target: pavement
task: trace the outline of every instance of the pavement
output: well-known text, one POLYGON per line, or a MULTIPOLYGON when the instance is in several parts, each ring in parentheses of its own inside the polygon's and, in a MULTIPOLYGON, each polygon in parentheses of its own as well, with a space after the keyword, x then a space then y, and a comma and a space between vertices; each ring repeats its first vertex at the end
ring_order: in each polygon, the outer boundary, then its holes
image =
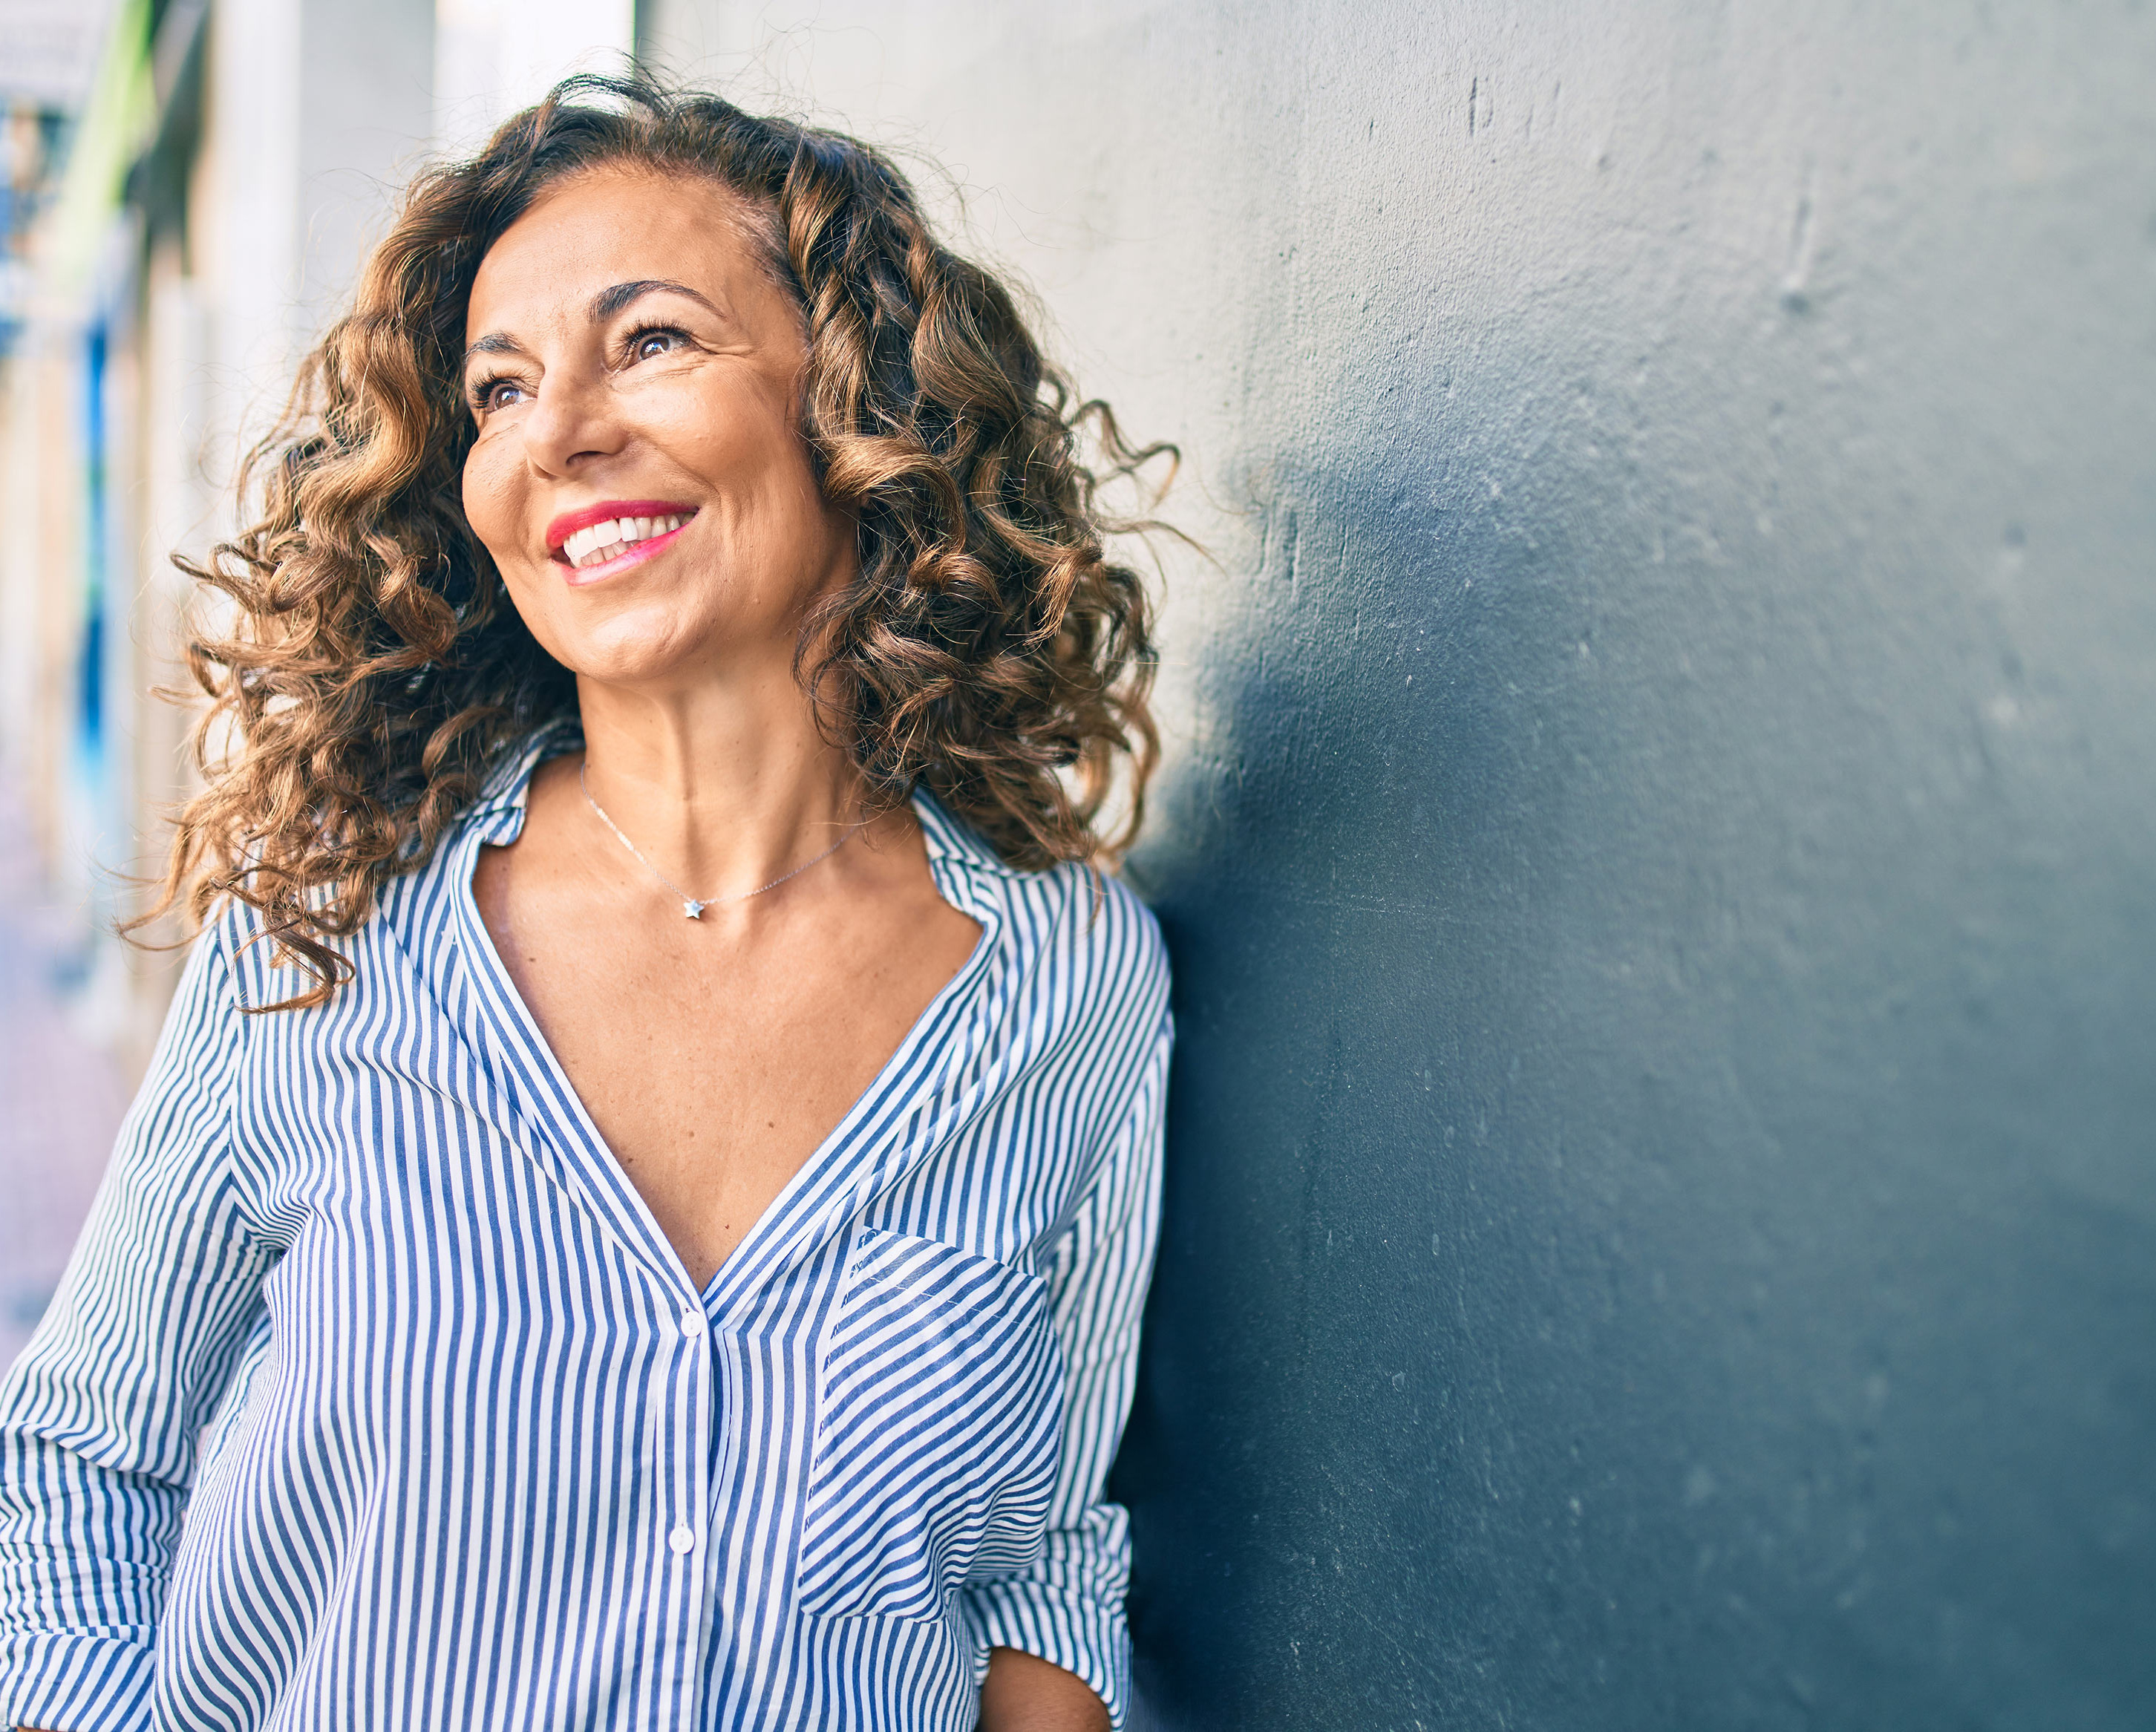
POLYGON ((106 1162, 129 1096, 116 1059, 80 1028, 74 989, 84 963, 80 920, 53 899, 43 881, 21 806, 0 786, 0 1369, 12 1364, 42 1314, 63 1272, 106 1162))

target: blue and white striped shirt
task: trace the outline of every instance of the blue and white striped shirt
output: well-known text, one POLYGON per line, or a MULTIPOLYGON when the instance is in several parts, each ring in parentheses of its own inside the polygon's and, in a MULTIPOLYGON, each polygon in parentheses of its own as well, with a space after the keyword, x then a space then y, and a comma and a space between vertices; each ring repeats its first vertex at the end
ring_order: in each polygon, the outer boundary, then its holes
POLYGON ((618 1729, 834 1727, 957 1732, 973 1725, 990 1646, 1028 1649, 1076 1673, 1122 1717, 1128 1698, 1126 1519, 1102 1489, 1126 1414, 1154 1242, 1168 1030, 1165 957, 1153 920, 1125 889, 1073 867, 1019 873, 925 797, 916 802, 938 891, 983 928, 974 951, 877 1078, 700 1293, 583 1109, 496 958, 470 892, 478 848, 516 836, 536 747, 477 801, 428 868, 398 881, 349 949, 357 977, 321 1010, 244 1015, 293 989, 237 911, 199 943, 68 1278, 0 1395, 0 1724, 80 1729, 618 1729))

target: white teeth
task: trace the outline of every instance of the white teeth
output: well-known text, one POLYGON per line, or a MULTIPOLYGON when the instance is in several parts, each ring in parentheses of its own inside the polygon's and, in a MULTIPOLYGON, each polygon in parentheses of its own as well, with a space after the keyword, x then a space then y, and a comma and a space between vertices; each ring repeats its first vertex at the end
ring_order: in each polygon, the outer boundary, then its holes
POLYGON ((562 542, 562 552, 572 566, 582 567, 613 557, 619 548, 680 528, 690 513, 654 517, 624 517, 597 523, 572 532, 562 542))

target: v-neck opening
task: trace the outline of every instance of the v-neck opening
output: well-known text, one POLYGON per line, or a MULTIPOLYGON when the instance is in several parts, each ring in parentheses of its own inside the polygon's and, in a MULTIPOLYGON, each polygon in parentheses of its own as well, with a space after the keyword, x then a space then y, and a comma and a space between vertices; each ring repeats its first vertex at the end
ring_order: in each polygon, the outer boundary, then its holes
MULTIPOLYGON (((927 840, 931 880, 942 900, 978 924, 981 930, 964 963, 937 992, 870 1081, 734 1244, 704 1287, 698 1289, 684 1259, 605 1137, 504 962, 478 905, 473 886, 482 846, 506 845, 521 835, 529 783, 547 755, 543 739, 536 743, 511 781, 515 831, 500 841, 483 826, 475 827, 454 874, 455 906, 477 966, 490 975, 492 991, 480 994, 483 1001, 498 1001, 513 1021, 515 1031, 546 1072, 553 1092, 567 1108, 586 1161, 599 1169, 617 1202, 629 1209, 669 1275, 710 1315, 730 1285, 728 1277, 753 1261, 745 1256, 778 1233, 803 1194, 830 1176, 867 1109, 882 1100, 949 1018, 953 1007, 987 973, 1002 933, 1002 917, 983 898, 952 894, 972 877, 969 867, 939 836, 948 821, 919 793, 908 802, 927 840)), ((547 1113, 524 1113, 536 1133, 547 1134, 547 1113)), ((923 1080, 932 1087, 952 1072, 947 1062, 923 1080)))
POLYGON ((905 1072, 922 1045, 945 1019, 950 1005, 973 987, 978 976, 985 974, 1001 925, 993 914, 951 906, 978 923, 981 930, 965 962, 932 999, 882 1065, 814 1150, 802 1162, 720 1264, 698 1296, 709 1313, 726 1288, 728 1272, 747 1266, 742 1254, 771 1235, 766 1229, 793 1211, 793 1203, 829 1167, 836 1164, 864 1110, 887 1092, 887 1085, 905 1072))

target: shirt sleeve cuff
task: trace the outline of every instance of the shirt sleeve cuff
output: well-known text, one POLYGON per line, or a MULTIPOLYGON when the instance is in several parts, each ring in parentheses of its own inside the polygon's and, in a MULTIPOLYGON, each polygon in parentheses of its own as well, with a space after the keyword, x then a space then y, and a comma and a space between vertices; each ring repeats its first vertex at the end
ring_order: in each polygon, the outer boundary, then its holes
POLYGON ((119 1637, 64 1633, 37 1633, 0 1637, 0 1728, 41 1728, 43 1732, 147 1732, 152 1724, 155 1656, 151 1647, 119 1637))
POLYGON ((1037 1656, 1075 1674, 1102 1699, 1116 1732, 1125 1727, 1130 1691, 1131 1655, 1127 1627, 1122 1616, 1075 1595, 1029 1579, 972 1582, 963 1591, 964 1613, 976 1643, 977 1683, 985 1675, 990 1648, 1005 1647, 1037 1656))

